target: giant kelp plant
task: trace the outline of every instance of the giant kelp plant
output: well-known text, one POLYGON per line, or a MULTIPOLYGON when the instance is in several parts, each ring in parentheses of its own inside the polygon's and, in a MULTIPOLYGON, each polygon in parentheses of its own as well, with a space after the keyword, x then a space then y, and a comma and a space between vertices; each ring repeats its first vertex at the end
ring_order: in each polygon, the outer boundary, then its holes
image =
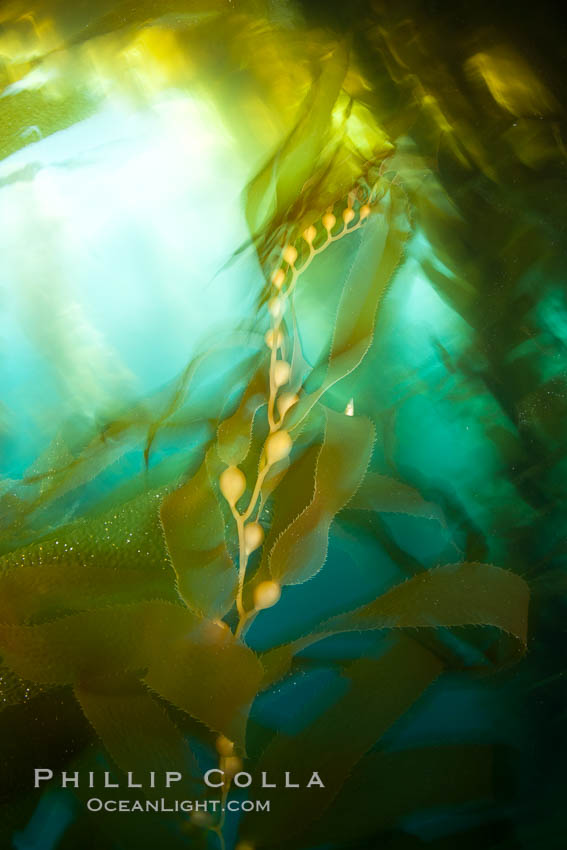
POLYGON ((560 33, 548 34, 540 11, 533 20, 483 6, 400 3, 180 2, 166 3, 6 6, 0 31, 2 156, 0 186, 22 216, 10 232, 21 260, 3 274, 8 290, 20 281, 18 322, 39 357, 12 358, 24 400, 8 385, 3 437, 7 458, 1 493, 0 645, 3 746, 2 840, 7 847, 47 848, 420 848, 526 848, 562 846, 562 616, 564 580, 565 317, 562 233, 565 161, 560 33), (144 240, 133 240, 131 251, 144 256, 132 304, 148 297, 150 323, 169 299, 191 350, 178 375, 167 341, 176 319, 140 344, 166 367, 167 380, 129 379, 126 365, 100 353, 114 294, 96 276, 91 286, 104 294, 101 314, 91 296, 84 314, 59 282, 67 253, 87 259, 98 250, 116 267, 99 218, 84 237, 70 189, 96 159, 118 185, 134 161, 129 216, 150 197, 147 239, 158 239, 157 286, 144 240), (209 325, 186 333, 183 296, 168 282, 184 254, 162 220, 166 196, 197 258, 182 280, 192 310, 199 308, 201 264, 222 282, 200 315, 209 325), (216 138, 229 145, 235 168, 212 172, 183 203, 162 189, 201 169, 216 138), (110 776, 122 789, 53 784, 32 788, 34 768, 110 776), (112 119, 135 115, 132 148, 118 150, 99 120, 109 109, 112 119), (51 263, 41 280, 27 270, 24 220, 37 227, 40 262, 51 263), (169 155, 193 156, 180 176, 154 156, 156 122, 169 155), (117 798, 140 802, 126 814, 89 810, 87 800, 117 798), (222 242, 233 208, 222 206, 238 184, 243 228, 222 242), (218 800, 217 811, 179 812, 176 799, 218 800), (228 812, 227 801, 269 800, 270 811, 228 812), (225 772, 222 787, 208 789, 201 778, 212 767, 225 772), (138 779, 156 773, 155 787, 124 788, 129 771, 138 779), (165 770, 185 776, 177 787, 162 787, 165 770), (95 136, 87 155, 79 146, 82 126, 95 136), (160 797, 165 811, 144 811, 145 801, 160 797), (242 770, 256 778, 248 789, 236 780, 242 770), (325 786, 307 787, 315 770, 325 786), (277 786, 260 788, 263 773, 277 786), (298 787, 284 788, 286 771, 298 787))

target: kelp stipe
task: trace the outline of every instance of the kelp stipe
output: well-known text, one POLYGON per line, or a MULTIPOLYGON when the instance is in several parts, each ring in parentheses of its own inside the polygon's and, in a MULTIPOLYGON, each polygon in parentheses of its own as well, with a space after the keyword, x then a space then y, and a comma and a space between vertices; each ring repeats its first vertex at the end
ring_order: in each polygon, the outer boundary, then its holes
MULTIPOLYGON (((369 204, 360 204, 357 213, 353 208, 351 195, 342 213, 342 226, 336 229, 337 219, 330 210, 321 217, 323 235, 318 239, 317 227, 312 223, 301 235, 308 253, 299 260, 298 248, 293 244, 286 245, 282 252, 282 262, 270 276, 275 292, 267 305, 272 325, 266 333, 266 343, 270 349, 269 378, 269 393, 267 403, 268 434, 259 459, 258 472, 247 507, 240 513, 235 505, 246 489, 246 480, 238 468, 231 464, 220 476, 221 492, 229 503, 237 526, 239 541, 239 578, 236 602, 239 618, 237 634, 241 632, 252 612, 270 607, 279 600, 281 586, 274 580, 261 581, 254 589, 254 611, 246 611, 243 604, 243 595, 247 561, 250 554, 263 544, 264 531, 258 520, 267 497, 274 487, 274 481, 268 492, 263 490, 265 479, 282 477, 282 462, 286 461, 292 449, 293 441, 288 430, 283 427, 286 415, 300 400, 297 394, 301 389, 301 374, 292 375, 293 365, 301 356, 299 338, 296 331, 291 342, 289 317, 286 312, 299 279, 317 255, 323 251, 333 242, 358 229, 370 215, 369 204), (290 363, 285 358, 286 349, 291 349, 290 363), (257 506, 256 519, 248 523, 257 506), (279 416, 277 421, 274 416, 276 406, 279 416)), ((222 442, 218 450, 221 457, 234 456, 230 449, 234 436, 229 425, 222 430, 222 442)), ((294 423, 295 427, 301 424, 301 418, 294 423)))

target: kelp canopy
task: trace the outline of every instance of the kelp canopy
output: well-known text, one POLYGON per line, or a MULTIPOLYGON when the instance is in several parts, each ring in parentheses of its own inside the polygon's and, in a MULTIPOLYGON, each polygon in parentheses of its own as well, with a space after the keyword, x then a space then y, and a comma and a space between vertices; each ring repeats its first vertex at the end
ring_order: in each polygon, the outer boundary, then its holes
POLYGON ((548 10, 477 4, 380 3, 211 2, 6 4, 0 13, 0 171, 4 380, 2 432, 0 615, 3 844, 39 848, 420 848, 562 847, 563 631, 565 528, 565 255, 563 241, 566 153, 561 79, 565 62, 560 30, 547 24, 548 10), (158 776, 157 788, 120 790, 131 799, 270 800, 270 812, 89 813, 88 798, 116 799, 112 789, 32 785, 35 767, 135 777, 158 776), (239 789, 230 780, 241 770, 277 778, 276 790, 239 789), (225 785, 213 793, 201 779, 213 767, 224 770, 225 785), (182 790, 162 788, 160 777, 167 770, 183 774, 182 790), (325 788, 305 788, 312 771, 320 772, 325 788), (281 787, 287 770, 301 788, 281 787))

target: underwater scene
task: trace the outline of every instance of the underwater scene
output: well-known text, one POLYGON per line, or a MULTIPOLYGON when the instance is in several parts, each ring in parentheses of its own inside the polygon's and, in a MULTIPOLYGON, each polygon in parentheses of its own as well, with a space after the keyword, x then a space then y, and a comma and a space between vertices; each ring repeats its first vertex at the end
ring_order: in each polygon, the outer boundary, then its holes
POLYGON ((567 669, 567 30, 552 3, 414 0, 4 0, 0 12, 0 846, 10 850, 563 850, 566 845, 567 669))

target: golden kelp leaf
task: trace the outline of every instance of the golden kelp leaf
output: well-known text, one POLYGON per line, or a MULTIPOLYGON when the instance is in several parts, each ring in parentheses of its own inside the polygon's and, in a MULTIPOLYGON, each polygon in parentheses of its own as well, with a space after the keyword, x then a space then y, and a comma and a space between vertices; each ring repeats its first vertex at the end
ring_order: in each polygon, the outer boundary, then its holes
POLYGON ((296 736, 278 735, 268 746, 260 760, 257 770, 266 772, 268 776, 281 776, 282 767, 290 771, 295 782, 303 785, 301 789, 291 790, 280 787, 269 791, 271 806, 269 819, 259 813, 244 817, 241 834, 257 848, 272 843, 274 835, 283 840, 303 829, 326 810, 356 764, 398 717, 402 715, 442 671, 442 662, 420 644, 400 635, 394 646, 377 659, 361 659, 350 665, 344 673, 348 687, 345 694, 312 723, 296 736), (326 787, 304 788, 313 771, 317 770, 326 787))
POLYGON ((426 501, 416 489, 393 478, 370 471, 365 477, 356 493, 348 505, 349 509, 376 511, 382 513, 398 513, 435 520, 445 526, 445 521, 442 510, 436 504, 426 501))
POLYGON ((497 667, 516 661, 525 651, 527 639, 527 620, 529 597, 529 587, 520 576, 492 565, 465 562, 438 567, 415 576, 396 586, 367 605, 326 620, 318 631, 271 650, 261 657, 265 671, 264 686, 269 686, 288 672, 294 655, 308 646, 330 635, 342 632, 378 629, 405 629, 471 626, 492 626, 500 631, 500 639, 488 652, 497 667))
POLYGON ((287 470, 284 466, 285 476, 285 486, 278 487, 274 492, 272 499, 271 521, 262 550, 261 562, 257 571, 246 586, 245 593, 249 606, 253 605, 253 590, 260 582, 271 579, 269 563, 271 551, 279 537, 308 506, 311 501, 313 494, 318 457, 323 443, 317 442, 304 448, 294 459, 287 470))
POLYGON ((366 355, 374 336, 376 312, 402 256, 404 245, 411 232, 408 216, 407 200, 400 186, 392 184, 381 202, 379 213, 372 217, 366 225, 361 244, 345 284, 338 309, 334 335, 328 362, 316 368, 307 381, 308 391, 290 413, 289 426, 292 431, 300 423, 324 392, 355 369, 366 355))
POLYGON ((61 95, 48 95, 42 91, 26 90, 3 96, 0 102, 0 161, 27 145, 65 129, 93 114, 98 106, 98 98, 92 94, 81 89, 61 95))
POLYGON ((250 334, 239 331, 228 334, 219 341, 215 338, 202 343, 207 346, 204 351, 192 359, 174 382, 159 393, 153 405, 155 413, 148 429, 144 451, 146 462, 149 458, 153 445, 160 430, 186 407, 190 398, 190 414, 203 420, 213 420, 219 417, 227 394, 249 377, 257 361, 257 352, 250 334), (242 359, 242 351, 252 349, 250 356, 242 359))
POLYGON ((250 707, 258 691, 263 673, 261 663, 249 648, 235 641, 228 627, 223 628, 210 623, 203 625, 201 643, 193 645, 190 638, 182 632, 160 653, 160 661, 153 664, 144 679, 148 686, 174 705, 206 724, 210 729, 223 734, 234 743, 240 752, 244 752, 247 720, 250 707), (165 656, 168 664, 162 663, 165 656))
POLYGON ((178 771, 185 775, 195 769, 194 759, 185 740, 165 711, 137 678, 125 676, 76 683, 74 693, 84 713, 115 763, 123 772, 132 771, 138 776, 147 776, 150 771, 156 771, 158 777, 166 771, 178 771))
POLYGON ((337 120, 341 102, 343 99, 344 121, 344 129, 347 145, 354 150, 363 161, 370 162, 385 158, 388 154, 393 152, 394 148, 383 128, 379 124, 369 108, 359 101, 352 101, 344 90, 334 111, 333 118, 337 120))
POLYGON ((46 565, 59 563, 79 572, 85 567, 105 569, 138 571, 140 587, 148 580, 160 582, 163 596, 167 586, 171 587, 169 599, 178 599, 172 580, 172 572, 159 521, 158 506, 166 491, 162 489, 145 492, 125 502, 63 526, 38 542, 17 548, 3 555, 0 563, 4 570, 18 569, 27 566, 41 568, 46 565))
POLYGON ((341 297, 325 383, 333 383, 355 368, 361 361, 373 338, 376 310, 401 259, 405 243, 410 234, 407 199, 402 189, 394 184, 390 184, 389 191, 385 194, 375 215, 379 226, 372 229, 373 219, 368 222, 368 237, 364 238, 341 297))
POLYGON ((67 616, 52 622, 35 626, 0 624, 0 650, 8 667, 22 677, 44 684, 74 684, 108 676, 117 676, 132 672, 141 672, 147 685, 166 699, 213 729, 224 734, 243 748, 246 716, 262 675, 261 665, 252 651, 235 640, 228 627, 200 619, 186 609, 166 602, 155 601, 129 605, 118 605, 100 610, 67 616))
POLYGON ((162 645, 158 639, 152 642, 152 662, 143 679, 149 686, 167 700, 202 722, 215 731, 223 734, 235 743, 240 750, 244 751, 246 723, 250 706, 258 690, 263 671, 260 662, 251 650, 237 641, 227 626, 204 621, 192 632, 183 618, 177 614, 175 628, 167 633, 162 645))
POLYGON ((391 752, 372 752, 358 763, 328 812, 301 837, 305 846, 315 847, 330 842, 336 843, 352 841, 394 825, 400 818, 439 807, 462 805, 490 797, 492 793, 492 755, 490 747, 464 743, 460 745, 431 747, 391 752))
POLYGON ((11 670, 4 663, 0 663, 0 711, 8 707, 29 701, 42 692, 43 688, 37 684, 21 678, 11 670))
POLYGON ((484 81, 494 99, 501 107, 517 117, 534 115, 541 116, 556 111, 558 105, 554 98, 523 57, 510 48, 502 46, 488 51, 478 52, 467 60, 465 67, 470 76, 479 75, 484 81))
POLYGON ((194 634, 200 622, 196 616, 176 605, 157 601, 128 605, 119 605, 94 611, 70 615, 48 623, 32 626, 0 623, 0 651, 9 667, 23 677, 47 684, 73 684, 92 675, 110 675, 144 669, 149 663, 160 642, 169 638, 172 628, 183 625, 189 635, 194 634))
POLYGON ((139 570, 125 569, 115 569, 97 566, 79 566, 62 562, 15 568, 0 574, 0 607, 3 623, 20 623, 51 619, 72 611, 89 610, 117 603, 124 603, 170 595, 168 591, 173 582, 173 576, 158 571, 153 575, 142 577, 139 570))
POLYGON ((502 634, 496 663, 508 663, 516 659, 525 651, 527 640, 527 618, 529 598, 529 587, 521 577, 509 571, 487 564, 465 562, 438 567, 415 576, 387 592, 374 601, 353 612, 332 617, 326 625, 333 630, 377 628, 428 628, 440 626, 495 626, 502 634))
POLYGON ((524 118, 518 118, 502 136, 520 162, 530 168, 539 169, 552 160, 557 160, 562 156, 561 147, 558 142, 557 124, 550 122, 542 122, 536 115, 524 118))
MULTIPOLYGON (((441 270, 431 259, 423 258, 421 264, 424 273, 431 285, 442 299, 450 306, 462 315, 473 312, 477 293, 470 281, 450 273, 448 274, 441 270)), ((424 220, 435 216, 435 211, 430 202, 426 201, 420 204, 420 212, 424 220)))
POLYGON ((277 488, 281 482, 286 476, 290 467, 290 460, 289 457, 282 459, 276 466, 270 468, 265 478, 260 491, 260 499, 261 507, 258 514, 262 514, 262 509, 266 502, 277 488))
POLYGON ((246 217, 252 234, 258 233, 268 220, 285 212, 300 194, 304 183, 315 171, 325 137, 330 126, 332 110, 341 88, 348 65, 348 56, 344 47, 339 44, 323 64, 320 76, 313 86, 301 108, 301 118, 281 148, 249 185, 246 206, 246 217))
POLYGON ((267 401, 268 387, 268 372, 266 358, 263 358, 262 363, 245 390, 237 410, 220 424, 217 434, 217 452, 222 461, 228 466, 238 466, 246 456, 251 444, 254 415, 258 408, 267 401))
POLYGON ((359 485, 367 469, 374 440, 374 429, 371 421, 363 418, 346 416, 326 409, 327 422, 323 444, 317 460, 313 496, 310 503, 277 540, 271 552, 269 564, 272 577, 281 584, 301 583, 314 576, 322 567, 327 555, 328 536, 330 525, 335 515, 351 498, 359 485))
POLYGON ((235 599, 237 578, 236 570, 226 547, 223 517, 210 479, 208 463, 219 466, 213 455, 214 450, 210 448, 206 458, 193 478, 165 498, 162 503, 160 513, 166 541, 177 578, 179 591, 187 604, 191 609, 205 616, 219 618, 230 609, 235 599))
POLYGON ((26 485, 27 507, 28 514, 53 506, 55 501, 84 486, 90 482, 134 448, 136 441, 140 439, 143 433, 143 421, 123 428, 116 439, 107 439, 98 434, 94 437, 75 454, 65 452, 65 460, 61 463, 61 451, 57 451, 61 442, 57 437, 53 442, 53 455, 51 445, 44 455, 44 459, 49 458, 50 471, 38 473, 35 466, 22 482, 26 485))
MULTIPOLYGON (((22 515, 31 517, 30 525, 42 524, 47 525, 60 523, 60 509, 54 508, 58 515, 53 519, 44 512, 53 508, 55 502, 75 490, 82 496, 81 490, 129 452, 140 450, 145 439, 144 457, 147 463, 152 443, 159 431, 171 424, 184 429, 184 439, 192 448, 187 452, 196 451, 196 445, 204 440, 203 433, 209 424, 208 418, 213 414, 210 402, 203 411, 195 404, 190 413, 186 411, 183 418, 172 419, 184 399, 176 381, 174 391, 169 387, 152 394, 146 400, 133 403, 113 418, 107 412, 103 425, 79 434, 73 433, 73 424, 65 426, 27 471, 17 491, 22 500, 19 511, 22 515), (179 396, 177 403, 169 399, 173 392, 174 399, 179 396), (164 412, 164 395, 167 400, 164 412)), ((160 478, 154 466, 149 473, 141 461, 139 471, 144 473, 144 480, 123 482, 116 489, 129 491, 127 498, 137 493, 149 490, 148 479, 160 478)), ((179 471, 175 470, 171 477, 159 483, 168 483, 178 477, 179 471)), ((116 504, 119 498, 114 492, 109 499, 116 504)), ((168 465, 176 461, 168 458, 168 465)))

